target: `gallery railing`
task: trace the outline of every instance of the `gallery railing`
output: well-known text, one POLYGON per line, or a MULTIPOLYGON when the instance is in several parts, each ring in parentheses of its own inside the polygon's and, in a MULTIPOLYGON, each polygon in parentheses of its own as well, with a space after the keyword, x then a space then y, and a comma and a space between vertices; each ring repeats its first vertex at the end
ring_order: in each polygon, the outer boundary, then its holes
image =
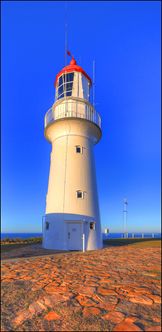
POLYGON ((48 110, 45 116, 45 128, 50 124, 59 119, 64 118, 80 118, 88 120, 94 123, 100 127, 101 129, 101 120, 100 116, 94 109, 90 104, 87 104, 83 102, 77 101, 68 101, 66 102, 57 104, 48 110))

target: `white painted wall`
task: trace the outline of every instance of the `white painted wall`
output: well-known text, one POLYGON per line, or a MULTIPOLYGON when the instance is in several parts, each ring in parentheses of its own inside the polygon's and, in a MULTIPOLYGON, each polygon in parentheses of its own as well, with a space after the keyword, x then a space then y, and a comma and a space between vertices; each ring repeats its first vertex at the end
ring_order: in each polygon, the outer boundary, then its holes
MULTIPOLYGON (((100 225, 99 220, 95 219, 96 223, 96 230, 89 230, 89 222, 95 220, 88 216, 76 214, 58 213, 54 213, 52 214, 46 214, 45 219, 43 223, 43 247, 47 249, 66 250, 70 250, 68 243, 68 223, 75 222, 80 222, 82 231, 85 235, 85 250, 93 250, 97 249, 102 248, 102 241, 100 225), (49 228, 47 231, 45 228, 45 221, 49 221, 49 228)), ((77 250, 83 250, 82 233, 81 238, 80 246, 77 250)))
POLYGON ((100 129, 94 124, 86 120, 69 118, 56 121, 46 129, 45 136, 52 142, 52 146, 48 191, 46 199, 46 216, 45 220, 50 222, 49 230, 46 230, 44 225, 44 247, 47 248, 64 249, 68 250, 67 243, 65 223, 67 215, 70 216, 70 220, 78 220, 78 215, 81 222, 88 220, 88 224, 84 224, 84 228, 86 237, 86 249, 89 250, 95 249, 101 247, 100 232, 100 220, 98 203, 96 179, 95 168, 95 163, 93 153, 93 146, 99 139, 101 135, 100 129), (94 220, 96 223, 96 230, 89 230, 89 222, 94 220), (84 198, 77 198, 76 193, 77 189, 85 192, 84 198), (83 147, 83 153, 76 153, 76 145, 83 147))
MULTIPOLYGON (((102 242, 96 178, 95 164, 93 152, 94 145, 101 139, 101 130, 93 121, 93 109, 91 116, 87 115, 87 101, 83 99, 88 97, 89 89, 88 82, 82 74, 75 73, 74 78, 74 89, 77 89, 77 79, 79 79, 79 98, 69 99, 63 99, 56 102, 53 107, 54 117, 55 121, 46 126, 45 131, 45 136, 52 144, 48 189, 46 200, 46 211, 43 223, 43 244, 44 248, 66 250, 76 249, 76 241, 74 241, 73 246, 68 237, 68 231, 73 230, 77 232, 76 237, 81 231, 80 238, 85 233, 85 250, 94 250, 102 247, 102 242), (84 191, 84 198, 77 198, 77 190, 84 191), (76 145, 82 147, 83 153, 76 153, 76 145), (90 222, 95 222, 95 229, 90 229, 90 222), (74 112, 76 117, 71 118, 70 112, 74 112), (80 118, 76 116, 76 111, 81 114, 80 118), (49 222, 49 229, 46 229, 46 222, 49 222)), ((82 251, 82 239, 78 245, 78 249, 82 251)))
POLYGON ((73 119, 63 119, 55 122, 49 129, 47 135, 49 135, 49 130, 52 134, 52 147, 49 180, 46 207, 46 213, 59 213, 57 212, 77 213, 92 216, 96 215, 98 212, 98 205, 96 181, 95 170, 95 164, 93 156, 93 141, 97 139, 97 133, 99 137, 100 131, 94 124, 88 123, 88 121, 79 119, 71 120, 73 119), (77 189, 86 192, 84 199, 77 199, 76 194, 77 189), (83 147, 83 153, 76 153, 76 145, 83 147), (89 127, 89 136, 87 131, 89 127), (55 138, 53 137, 53 133, 55 133, 55 138))

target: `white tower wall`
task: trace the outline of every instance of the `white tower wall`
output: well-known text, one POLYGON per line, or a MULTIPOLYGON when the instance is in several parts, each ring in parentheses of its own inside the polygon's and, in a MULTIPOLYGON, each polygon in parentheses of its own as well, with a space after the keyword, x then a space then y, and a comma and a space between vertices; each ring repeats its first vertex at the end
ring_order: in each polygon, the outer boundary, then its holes
MULTIPOLYGON (((96 179, 94 155, 93 154, 93 146, 99 139, 101 135, 99 128, 94 124, 86 120, 78 119, 72 119, 68 118, 55 121, 50 127, 46 129, 46 137, 52 142, 52 146, 48 191, 46 199, 46 216, 45 220, 49 222, 49 229, 43 231, 47 233, 44 239, 44 247, 49 248, 53 247, 52 238, 59 234, 60 239, 58 245, 55 241, 56 249, 67 249, 66 242, 63 238, 66 227, 66 218, 69 217, 73 222, 79 218, 80 223, 85 223, 85 219, 89 222, 95 222, 95 230, 91 230, 87 226, 86 235, 86 249, 92 250, 102 246, 101 244, 100 231, 101 233, 96 179), (77 191, 79 190, 83 192, 83 198, 77 198, 77 191), (76 146, 80 146, 82 152, 77 154, 76 150, 76 146), (58 215, 63 217, 58 222, 58 215), (51 225, 53 223, 53 230, 52 232, 51 225)), ((82 249, 82 240, 79 248, 82 249)))
MULTIPOLYGON (((62 83, 65 78, 59 80, 59 75, 56 85, 56 101, 51 109, 47 113, 45 117, 45 138, 52 143, 48 188, 46 199, 46 212, 43 221, 43 246, 48 249, 71 250, 82 250, 83 246, 87 250, 94 250, 102 247, 100 219, 96 179, 95 164, 93 151, 94 145, 101 139, 100 117, 89 102, 89 93, 90 81, 81 73, 74 70, 73 83, 67 83, 67 89, 72 86, 71 96, 66 97, 66 82, 62 83), (83 243, 83 236, 84 234, 85 243, 83 243), (78 152, 77 147, 81 150, 78 152)), ((78 66, 75 70, 81 70, 78 66)))

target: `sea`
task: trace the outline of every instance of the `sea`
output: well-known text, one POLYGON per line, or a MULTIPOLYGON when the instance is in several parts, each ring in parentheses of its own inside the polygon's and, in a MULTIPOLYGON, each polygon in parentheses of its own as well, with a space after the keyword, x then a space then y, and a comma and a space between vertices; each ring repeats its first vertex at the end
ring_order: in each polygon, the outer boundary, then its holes
MULTIPOLYGON (((34 237, 42 237, 42 233, 1 233, 1 240, 2 240, 6 238, 14 239, 18 238, 21 239, 26 239, 34 237)), ((161 233, 145 233, 147 232, 139 233, 136 232, 132 233, 128 233, 128 238, 161 238, 161 233)), ((104 239, 111 239, 120 238, 124 238, 124 233, 107 233, 109 234, 102 233, 103 240, 104 239)))
POLYGON ((36 237, 42 237, 42 233, 1 233, 1 240, 6 239, 4 238, 15 239, 17 238, 22 239, 26 239, 36 237))

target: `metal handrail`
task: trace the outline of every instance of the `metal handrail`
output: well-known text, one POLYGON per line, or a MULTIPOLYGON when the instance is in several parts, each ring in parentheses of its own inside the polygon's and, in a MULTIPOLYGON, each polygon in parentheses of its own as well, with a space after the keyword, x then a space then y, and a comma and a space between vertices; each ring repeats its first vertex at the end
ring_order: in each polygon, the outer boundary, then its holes
POLYGON ((68 101, 68 103, 66 103, 55 105, 51 108, 49 109, 45 115, 45 124, 44 122, 45 128, 50 124, 59 119, 64 118, 71 118, 69 117, 76 118, 80 118, 88 120, 94 123, 99 126, 100 129, 101 127, 101 119, 99 113, 96 112, 92 106, 82 102, 75 101, 68 101), (59 106, 64 106, 64 109, 59 109, 59 106), (81 105, 80 112, 79 109, 79 105, 81 105), (81 113, 81 108, 83 108, 82 111, 81 113), (71 107, 75 109, 72 109, 71 111, 71 107))

